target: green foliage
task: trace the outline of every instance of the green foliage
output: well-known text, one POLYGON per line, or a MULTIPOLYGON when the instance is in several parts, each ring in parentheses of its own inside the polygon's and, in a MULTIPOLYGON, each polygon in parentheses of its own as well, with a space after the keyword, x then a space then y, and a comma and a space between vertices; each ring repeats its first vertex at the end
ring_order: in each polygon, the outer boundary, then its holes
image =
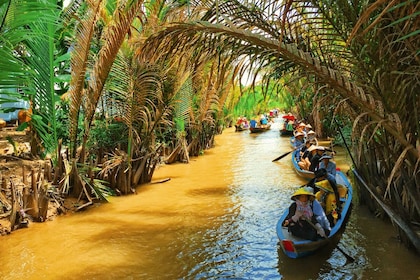
POLYGON ((68 61, 69 57, 66 53, 67 47, 58 50, 58 31, 62 26, 59 14, 60 8, 54 0, 49 1, 7 1, 0 4, 0 16, 1 20, 0 33, 0 58, 0 88, 3 88, 8 96, 4 101, 8 99, 27 100, 31 102, 32 115, 31 120, 31 127, 42 145, 41 156, 50 153, 54 156, 58 143, 58 125, 56 115, 57 104, 59 100, 56 89, 62 93, 66 91, 66 85, 69 80, 69 76, 65 69, 69 67, 68 61))
POLYGON ((93 195, 99 200, 108 202, 107 196, 113 196, 115 195, 115 191, 110 188, 106 185, 109 183, 103 180, 95 179, 91 179, 89 173, 92 172, 98 172, 99 170, 98 168, 94 168, 93 170, 91 166, 84 165, 82 164, 78 164, 78 171, 80 176, 78 177, 87 185, 85 186, 89 187, 93 195))
POLYGON ((123 122, 117 121, 110 122, 103 119, 99 120, 95 120, 90 132, 90 135, 88 143, 88 150, 93 154, 100 149, 107 151, 112 151, 116 147, 127 147, 127 127, 123 122))
POLYGON ((239 97, 233 109, 233 117, 246 116, 251 117, 265 113, 274 108, 278 108, 282 109, 287 108, 286 102, 285 102, 283 97, 284 95, 289 96, 283 93, 277 94, 272 86, 268 88, 268 94, 264 93, 261 85, 258 85, 253 89, 250 87, 245 90, 243 95, 239 97))
POLYGON ((336 123, 331 120, 328 124, 325 120, 324 125, 330 127, 334 127, 334 131, 332 128, 331 130, 331 134, 334 138, 334 142, 336 145, 345 146, 345 144, 351 146, 352 142, 351 138, 352 134, 352 124, 351 120, 345 117, 343 117, 335 116, 335 117, 337 121, 340 126, 338 127, 336 123), (341 133, 344 137, 344 140, 341 135, 341 133))

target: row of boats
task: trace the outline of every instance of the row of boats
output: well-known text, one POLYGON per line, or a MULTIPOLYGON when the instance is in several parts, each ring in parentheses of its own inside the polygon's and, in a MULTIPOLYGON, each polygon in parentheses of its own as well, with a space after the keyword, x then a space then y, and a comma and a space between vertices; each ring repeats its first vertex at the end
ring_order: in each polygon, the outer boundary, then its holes
MULTIPOLYGON (((313 254, 323 247, 327 245, 331 242, 337 242, 341 234, 344 230, 345 226, 350 214, 353 196, 353 189, 351 184, 347 177, 338 167, 336 173, 336 180, 337 186, 340 191, 341 210, 339 217, 326 238, 319 237, 317 240, 308 240, 295 236, 289 231, 287 226, 283 226, 289 210, 288 207, 278 221, 276 227, 277 236, 278 236, 282 250, 289 258, 299 258, 313 254)), ((297 154, 301 151, 297 149, 292 152, 292 165, 297 174, 301 177, 309 181, 315 177, 314 172, 303 169, 299 166, 297 159, 297 154)), ((292 128, 286 126, 288 122, 290 126, 297 120, 289 114, 284 116, 284 124, 280 129, 280 136, 288 136, 293 138, 294 124, 292 128)), ((239 131, 248 130, 252 133, 257 133, 266 131, 270 129, 271 125, 269 122, 267 125, 252 127, 235 125, 235 131, 239 131)), ((276 161, 289 153, 287 153, 272 161, 276 161)))
MULTIPOLYGON (((291 234, 286 226, 283 226, 285 220, 288 214, 288 207, 277 222, 276 229, 277 235, 280 241, 280 245, 284 253, 291 258, 298 258, 313 254, 321 248, 327 245, 331 242, 337 242, 344 228, 350 214, 353 195, 353 189, 351 184, 346 175, 337 167, 336 177, 337 187, 345 191, 340 192, 341 210, 340 216, 331 230, 327 238, 319 238, 315 241, 302 239, 291 234)), ((292 152, 292 166, 298 175, 308 180, 308 181, 315 177, 314 172, 301 169, 296 159, 296 154, 299 153, 299 149, 292 152)))

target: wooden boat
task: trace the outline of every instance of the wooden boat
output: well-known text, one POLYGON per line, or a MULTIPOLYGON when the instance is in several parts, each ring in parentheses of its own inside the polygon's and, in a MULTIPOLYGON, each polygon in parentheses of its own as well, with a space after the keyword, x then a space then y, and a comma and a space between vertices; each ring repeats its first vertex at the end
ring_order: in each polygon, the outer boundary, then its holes
POLYGON ((302 177, 309 180, 315 177, 314 172, 302 169, 298 164, 296 156, 299 151, 300 150, 294 150, 292 154, 292 161, 293 167, 297 174, 302 177))
POLYGON ((246 127, 241 125, 236 125, 235 123, 235 132, 239 132, 242 131, 250 129, 248 128, 250 127, 246 127))
POLYGON ((250 127, 249 129, 251 134, 252 133, 258 133, 263 132, 269 130, 270 130, 271 126, 271 125, 269 122, 268 124, 255 127, 250 127))
POLYGON ((327 245, 333 239, 339 238, 339 234, 343 231, 349 215, 351 207, 353 192, 351 184, 345 174, 340 171, 337 171, 336 178, 342 204, 341 217, 337 221, 327 238, 320 238, 315 241, 307 240, 294 236, 288 232, 288 228, 282 226, 288 214, 288 207, 279 220, 276 227, 277 234, 280 241, 281 248, 286 255, 291 258, 300 258, 314 253, 321 248, 327 245))
MULTIPOLYGON (((292 161, 293 167, 297 174, 302 177, 309 180, 313 178, 314 178, 314 172, 302 169, 298 164, 297 157, 297 153, 299 153, 299 150, 295 150, 292 154, 292 161)), ((324 147, 326 151, 332 152, 331 151, 333 150, 325 147, 329 147, 324 145, 319 145, 324 147)), ((291 137, 290 139, 290 143, 293 148, 293 141, 294 137, 291 137)), ((328 141, 323 141, 324 144, 328 143, 326 142, 328 141)))
MULTIPOLYGON (((281 127, 279 131, 280 132, 280 136, 293 136, 294 134, 294 126, 290 127, 289 131, 287 128, 287 122, 290 121, 286 118, 288 117, 287 115, 282 119, 281 123, 281 127)), ((293 119, 294 121, 294 116, 293 119)))
POLYGON ((280 136, 293 136, 293 131, 287 130, 285 128, 281 128, 283 129, 280 129, 280 136))

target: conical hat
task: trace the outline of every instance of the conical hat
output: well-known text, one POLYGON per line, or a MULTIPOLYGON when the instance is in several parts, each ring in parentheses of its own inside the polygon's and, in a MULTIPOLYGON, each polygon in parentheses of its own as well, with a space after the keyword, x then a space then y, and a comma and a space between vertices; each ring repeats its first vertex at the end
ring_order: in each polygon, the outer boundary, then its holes
POLYGON ((313 193, 314 192, 311 192, 309 188, 305 187, 302 187, 295 191, 296 192, 292 195, 291 199, 294 200, 296 199, 296 196, 303 195, 307 195, 311 197, 309 198, 313 198, 315 197, 313 193))
POLYGON ((332 193, 334 192, 334 190, 328 180, 321 180, 323 181, 316 182, 315 185, 317 187, 320 189, 324 190, 325 192, 332 193))

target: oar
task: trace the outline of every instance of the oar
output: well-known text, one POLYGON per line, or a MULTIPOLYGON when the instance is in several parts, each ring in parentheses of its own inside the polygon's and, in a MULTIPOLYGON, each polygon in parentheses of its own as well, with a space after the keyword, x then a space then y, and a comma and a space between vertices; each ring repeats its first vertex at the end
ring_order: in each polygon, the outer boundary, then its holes
POLYGON ((333 119, 335 122, 337 126, 338 130, 339 133, 342 138, 346 148, 350 156, 352 162, 355 168, 357 167, 355 163, 355 161, 349 148, 346 141, 344 136, 340 128, 340 124, 338 122, 334 117, 333 119))
POLYGON ((272 162, 273 162, 277 161, 283 158, 291 153, 296 150, 301 148, 301 147, 305 145, 306 144, 303 144, 294 149, 285 153, 278 157, 272 160, 272 162))
POLYGON ((274 159, 271 161, 273 162, 277 161, 283 158, 293 152, 294 150, 290 151, 289 151, 274 159))

